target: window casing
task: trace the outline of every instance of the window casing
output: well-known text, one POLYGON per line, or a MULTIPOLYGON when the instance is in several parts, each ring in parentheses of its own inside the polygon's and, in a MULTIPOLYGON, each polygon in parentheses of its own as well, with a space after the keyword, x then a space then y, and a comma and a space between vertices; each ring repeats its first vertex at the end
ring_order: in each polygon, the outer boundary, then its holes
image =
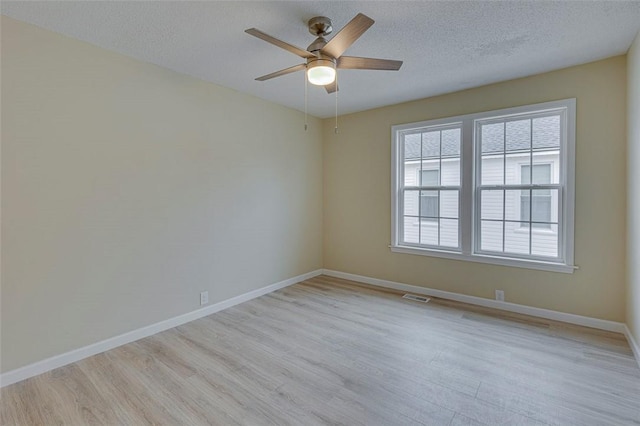
POLYGON ((392 131, 392 251, 570 273, 573 269, 574 162, 575 140, 575 99, 546 103, 395 126, 392 131))

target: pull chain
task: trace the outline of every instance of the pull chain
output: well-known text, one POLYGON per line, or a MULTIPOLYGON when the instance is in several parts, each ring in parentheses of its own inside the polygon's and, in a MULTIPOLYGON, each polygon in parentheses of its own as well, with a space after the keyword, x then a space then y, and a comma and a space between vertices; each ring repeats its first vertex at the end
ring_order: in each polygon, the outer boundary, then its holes
POLYGON ((338 135, 338 74, 336 71, 335 82, 336 87, 335 96, 335 124, 334 133, 338 135))
POLYGON ((308 127, 307 113, 308 105, 308 93, 307 95, 308 83, 306 73, 306 72, 304 74, 303 72, 305 84, 304 95, 304 126, 305 132, 307 131, 308 127))

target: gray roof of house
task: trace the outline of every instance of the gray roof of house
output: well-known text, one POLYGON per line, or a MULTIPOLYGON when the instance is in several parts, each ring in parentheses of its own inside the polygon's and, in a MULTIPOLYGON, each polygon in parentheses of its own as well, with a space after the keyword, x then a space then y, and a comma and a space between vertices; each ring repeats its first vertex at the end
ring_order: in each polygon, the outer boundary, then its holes
MULTIPOLYGON (((506 140, 506 152, 517 152, 530 150, 531 142, 534 150, 540 150, 559 147, 560 123, 558 115, 487 124, 483 124, 481 128, 482 153, 499 153, 505 150, 505 138, 506 140)), ((405 159, 433 158, 444 157, 454 157, 460 155, 460 141, 461 129, 435 130, 417 133, 404 134, 404 147, 405 159)))

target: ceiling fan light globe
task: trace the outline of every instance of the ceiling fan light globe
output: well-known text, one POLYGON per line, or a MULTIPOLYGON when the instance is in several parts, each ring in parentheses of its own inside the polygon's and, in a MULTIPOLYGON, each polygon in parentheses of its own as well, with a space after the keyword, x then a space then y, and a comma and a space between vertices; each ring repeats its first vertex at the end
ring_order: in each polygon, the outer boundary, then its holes
POLYGON ((322 86, 333 83, 335 81, 336 73, 335 69, 333 67, 324 65, 317 65, 319 66, 310 67, 307 71, 307 76, 309 83, 316 85, 322 86))

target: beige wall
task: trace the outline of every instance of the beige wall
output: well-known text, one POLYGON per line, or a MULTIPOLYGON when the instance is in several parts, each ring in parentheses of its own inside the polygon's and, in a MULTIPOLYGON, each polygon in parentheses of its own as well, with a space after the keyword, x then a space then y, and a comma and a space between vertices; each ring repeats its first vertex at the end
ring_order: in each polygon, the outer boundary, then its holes
POLYGON ((1 368, 3 372, 199 308, 199 291, 209 290, 212 303, 322 267, 322 235, 321 121, 311 119, 309 133, 304 132, 301 113, 94 47, 2 16, 2 330, 1 368))
POLYGON ((614 321, 624 321, 626 181, 625 161, 626 119, 626 59, 622 56, 576 67, 422 100, 340 117, 340 134, 333 135, 333 119, 325 119, 324 162, 324 268, 492 299, 495 289, 504 289, 506 301, 614 321), (390 137, 392 125, 574 97, 577 98, 577 118, 575 260, 580 269, 572 275, 481 264, 390 252, 390 137))
POLYGON ((627 252, 627 315, 626 322, 636 341, 640 345, 640 32, 628 53, 627 61, 628 91, 628 107, 627 114, 628 136, 628 157, 627 161, 628 169, 628 196, 627 215, 628 221, 627 252))

